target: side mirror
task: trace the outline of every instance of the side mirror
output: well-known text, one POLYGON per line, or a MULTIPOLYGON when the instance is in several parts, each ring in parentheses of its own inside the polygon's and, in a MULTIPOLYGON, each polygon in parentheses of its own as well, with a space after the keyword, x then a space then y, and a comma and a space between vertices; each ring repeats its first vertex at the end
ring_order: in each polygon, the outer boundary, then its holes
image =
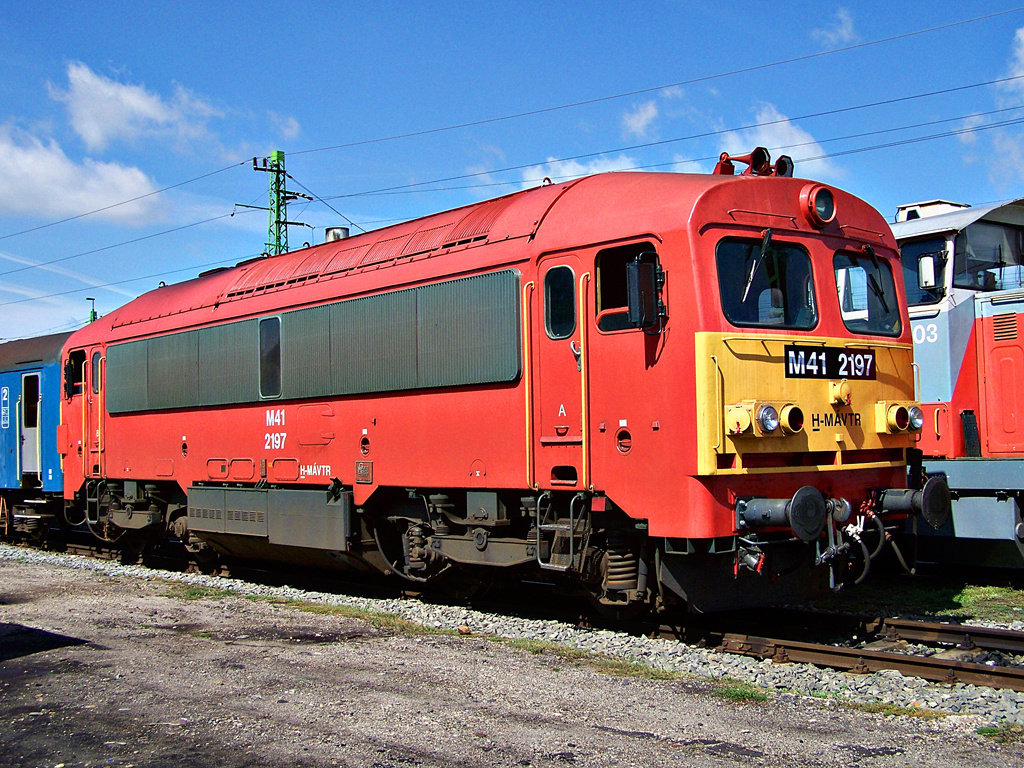
POLYGON ((936 267, 936 261, 934 255, 930 254, 925 254, 918 258, 918 287, 923 290, 929 289, 933 289, 937 287, 936 267))
POLYGON ((626 264, 628 315, 629 325, 638 328, 648 328, 657 324, 659 320, 658 305, 658 291, 657 266, 653 263, 636 260, 626 264))
POLYGON ((65 399, 70 400, 72 399, 74 390, 74 385, 72 381, 73 371, 73 365, 70 358, 65 361, 63 368, 63 390, 65 399))

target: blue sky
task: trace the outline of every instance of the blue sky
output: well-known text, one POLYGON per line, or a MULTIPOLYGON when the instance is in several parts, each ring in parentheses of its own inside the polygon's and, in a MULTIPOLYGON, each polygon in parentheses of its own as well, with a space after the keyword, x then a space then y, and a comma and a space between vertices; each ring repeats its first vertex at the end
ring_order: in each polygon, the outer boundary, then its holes
POLYGON ((352 221, 366 230, 524 188, 547 176, 556 180, 601 171, 652 167, 660 171, 709 172, 719 151, 744 152, 760 144, 796 159, 796 175, 826 181, 864 197, 891 220, 898 204, 938 197, 975 204, 1024 196, 1024 102, 1024 78, 994 83, 1024 75, 1024 9, 1011 2, 935 2, 917 5, 914 15, 889 2, 761 2, 439 3, 106 3, 74 4, 9 0, 0 10, 0 339, 78 328, 87 320, 90 296, 102 315, 153 287, 259 254, 266 237, 266 215, 234 204, 266 205, 266 175, 252 171, 251 158, 282 149, 295 182, 326 201, 289 207, 289 218, 316 228, 292 228, 289 242, 323 241, 323 227, 352 221))

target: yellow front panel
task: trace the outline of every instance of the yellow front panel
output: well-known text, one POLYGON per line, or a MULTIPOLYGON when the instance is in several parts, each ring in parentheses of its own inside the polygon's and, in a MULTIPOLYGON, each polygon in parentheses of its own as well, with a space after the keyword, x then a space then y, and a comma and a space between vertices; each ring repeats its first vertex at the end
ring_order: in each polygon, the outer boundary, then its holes
POLYGON ((876 424, 879 402, 913 403, 912 345, 826 337, 700 333, 696 334, 696 387, 698 407, 698 473, 707 474, 843 470, 855 466, 894 466, 903 462, 903 449, 912 447, 917 438, 913 433, 888 434, 884 424, 876 424), (786 378, 785 345, 838 348, 855 354, 866 349, 874 350, 875 379, 786 378), (804 427, 800 433, 761 435, 755 418, 748 428, 735 409, 728 425, 725 415, 735 408, 755 409, 759 403, 773 404, 780 412, 785 404, 794 404, 803 411, 804 427), (849 403, 839 402, 848 394, 849 403))

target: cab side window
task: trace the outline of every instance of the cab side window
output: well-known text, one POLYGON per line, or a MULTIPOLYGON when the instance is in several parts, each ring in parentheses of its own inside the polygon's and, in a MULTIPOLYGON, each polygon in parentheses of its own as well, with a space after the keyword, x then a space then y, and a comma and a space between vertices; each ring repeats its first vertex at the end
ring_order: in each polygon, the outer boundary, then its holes
POLYGON ((545 313, 546 331, 550 339, 557 340, 569 338, 576 328, 575 281, 572 269, 567 266, 555 266, 547 271, 544 281, 545 313))
POLYGON ((275 398, 281 396, 281 320, 278 316, 260 320, 259 327, 260 359, 260 394, 262 398, 275 398))
POLYGON ((92 392, 97 395, 100 389, 101 367, 101 362, 102 356, 101 352, 98 351, 93 354, 91 362, 91 368, 90 372, 92 392))
POLYGON ((64 389, 65 397, 69 399, 76 395, 81 395, 84 390, 84 373, 86 357, 86 350, 76 350, 71 352, 64 366, 64 389))
POLYGON ((629 323, 626 265, 634 261, 642 254, 656 255, 656 250, 651 242, 641 242, 602 250, 596 255, 596 307, 598 328, 603 331, 614 331, 635 328, 629 323))

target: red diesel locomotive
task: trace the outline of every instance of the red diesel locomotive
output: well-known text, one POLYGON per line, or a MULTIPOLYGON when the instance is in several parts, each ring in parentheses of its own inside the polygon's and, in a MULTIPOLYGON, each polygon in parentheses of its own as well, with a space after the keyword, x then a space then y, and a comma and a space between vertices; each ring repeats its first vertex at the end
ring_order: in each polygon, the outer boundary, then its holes
POLYGON ((760 148, 739 177, 726 155, 713 175, 613 173, 540 187, 346 239, 206 273, 188 282, 151 291, 72 335, 64 347, 65 388, 60 439, 67 503, 82 505, 93 530, 130 548, 171 532, 191 547, 233 556, 385 571, 419 582, 492 568, 558 575, 609 606, 685 604, 697 611, 792 599, 834 584, 851 544, 863 546, 864 520, 922 512, 938 519, 949 502, 939 479, 922 489, 906 488, 906 451, 918 437, 912 373, 912 347, 895 242, 883 218, 867 204, 829 186, 793 178, 788 157, 773 166, 760 148))

